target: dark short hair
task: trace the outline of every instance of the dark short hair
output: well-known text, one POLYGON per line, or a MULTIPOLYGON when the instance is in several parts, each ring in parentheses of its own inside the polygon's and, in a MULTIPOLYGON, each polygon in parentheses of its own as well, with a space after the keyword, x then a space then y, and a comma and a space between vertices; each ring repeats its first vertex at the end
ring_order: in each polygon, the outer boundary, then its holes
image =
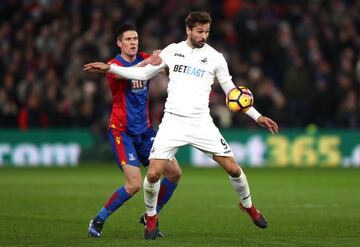
POLYGON ((185 20, 186 27, 190 28, 191 30, 197 24, 207 24, 207 23, 211 24, 211 17, 209 13, 202 11, 194 11, 189 13, 185 20))
POLYGON ((116 35, 117 39, 121 39, 124 32, 131 31, 137 31, 135 26, 132 24, 124 24, 122 25, 117 27, 116 30, 116 35))

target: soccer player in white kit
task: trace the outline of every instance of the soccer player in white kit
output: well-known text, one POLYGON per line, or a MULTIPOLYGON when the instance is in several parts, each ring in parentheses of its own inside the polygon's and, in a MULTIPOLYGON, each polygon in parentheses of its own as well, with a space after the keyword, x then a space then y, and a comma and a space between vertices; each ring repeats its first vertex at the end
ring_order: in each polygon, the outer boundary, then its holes
MULTIPOLYGON (((213 122, 208 105, 211 86, 216 78, 226 94, 235 86, 229 73, 227 64, 222 54, 206 43, 210 30, 211 18, 208 13, 200 11, 190 12, 185 21, 186 25, 187 40, 179 43, 168 45, 160 54, 162 61, 161 65, 157 66, 148 65, 144 67, 120 67, 113 64, 110 66, 100 62, 91 63, 84 66, 84 70, 92 72, 110 72, 129 79, 148 80, 164 68, 168 66, 170 79, 167 90, 168 94, 165 106, 165 112, 150 153, 150 165, 143 184, 147 223, 145 229, 145 239, 155 239, 157 234, 157 221, 156 206, 160 185, 160 179, 168 160, 174 158, 179 147, 189 144, 209 155, 229 174, 230 182, 240 199, 239 207, 250 216, 255 225, 261 228, 267 228, 267 222, 265 218, 255 207, 252 202, 248 183, 245 174, 237 163, 229 146, 213 122)), ((268 129, 273 133, 278 133, 278 125, 271 119, 260 114, 255 108, 251 107, 246 113, 260 125, 268 129)))

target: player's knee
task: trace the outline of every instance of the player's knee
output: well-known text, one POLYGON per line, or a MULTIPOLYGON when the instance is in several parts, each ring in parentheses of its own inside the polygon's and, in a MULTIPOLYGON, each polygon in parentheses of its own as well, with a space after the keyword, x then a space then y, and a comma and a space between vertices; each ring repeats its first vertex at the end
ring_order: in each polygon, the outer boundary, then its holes
POLYGON ((164 176, 169 180, 174 183, 178 183, 182 175, 182 171, 176 159, 172 159, 167 165, 164 171, 164 176))
POLYGON ((179 167, 179 169, 177 169, 173 176, 174 183, 175 181, 177 183, 180 179, 182 175, 182 171, 179 167))
POLYGON ((152 183, 153 183, 157 182, 160 178, 161 174, 158 171, 154 170, 149 170, 147 174, 147 180, 152 183))
POLYGON ((241 170, 239 166, 236 163, 232 165, 227 169, 227 173, 232 177, 239 177, 241 174, 241 170))
POLYGON ((176 183, 177 184, 180 179, 182 175, 182 172, 180 168, 173 170, 173 172, 169 173, 166 174, 166 178, 172 182, 172 183, 176 183))
POLYGON ((140 191, 141 187, 141 181, 136 181, 135 183, 135 181, 131 183, 128 183, 126 187, 127 191, 130 195, 133 195, 140 191))
POLYGON ((134 184, 133 188, 134 194, 140 191, 141 187, 141 183, 137 183, 139 184, 134 184))

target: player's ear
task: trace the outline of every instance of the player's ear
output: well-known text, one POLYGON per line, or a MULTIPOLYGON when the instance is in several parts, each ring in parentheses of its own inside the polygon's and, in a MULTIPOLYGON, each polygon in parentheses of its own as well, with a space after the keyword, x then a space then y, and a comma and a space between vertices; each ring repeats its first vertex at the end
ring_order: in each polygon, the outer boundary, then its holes
POLYGON ((120 39, 117 39, 117 45, 121 50, 122 46, 122 43, 120 39))
POLYGON ((191 34, 191 29, 188 27, 186 27, 186 32, 188 36, 191 34))

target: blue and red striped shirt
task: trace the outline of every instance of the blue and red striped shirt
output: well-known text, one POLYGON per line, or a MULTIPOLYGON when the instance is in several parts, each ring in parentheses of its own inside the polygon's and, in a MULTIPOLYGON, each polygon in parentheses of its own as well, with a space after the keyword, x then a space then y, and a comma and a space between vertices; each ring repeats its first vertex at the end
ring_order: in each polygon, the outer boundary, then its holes
MULTIPOLYGON (((145 132, 150 126, 150 122, 148 106, 148 83, 151 81, 145 81, 121 79, 116 78, 116 76, 110 73, 106 73, 106 77, 112 94, 112 111, 109 123, 109 128, 119 129, 120 131, 124 131, 131 134, 140 134, 145 132)), ((128 62, 119 54, 108 62, 108 64, 114 63, 120 66, 129 67, 133 66, 141 62, 151 55, 142 52, 138 54, 133 62, 128 62)))

